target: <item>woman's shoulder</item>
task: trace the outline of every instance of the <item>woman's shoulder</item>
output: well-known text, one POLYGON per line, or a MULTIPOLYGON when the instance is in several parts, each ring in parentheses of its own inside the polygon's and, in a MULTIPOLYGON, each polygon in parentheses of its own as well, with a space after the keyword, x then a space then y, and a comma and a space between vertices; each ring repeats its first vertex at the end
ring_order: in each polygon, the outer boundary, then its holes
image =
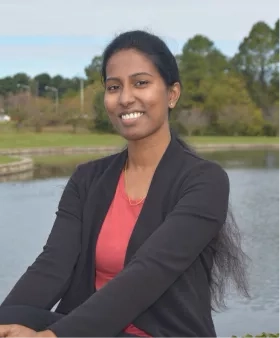
POLYGON ((226 171, 219 162, 214 161, 206 158, 195 152, 194 150, 185 148, 187 149, 183 149, 183 157, 182 155, 183 165, 181 166, 181 170, 187 182, 194 178, 199 179, 199 178, 204 179, 208 178, 210 179, 223 179, 228 181, 228 175, 226 171))
POLYGON ((99 158, 82 163, 77 166, 77 169, 84 173, 90 171, 98 169, 98 170, 102 170, 106 169, 106 167, 112 163, 116 157, 118 157, 120 153, 116 153, 107 156, 103 156, 99 158))
POLYGON ((76 182, 78 184, 84 184, 82 183, 90 184, 90 183, 93 179, 95 177, 101 176, 108 167, 119 155, 119 153, 114 154, 103 157, 101 157, 97 159, 88 161, 77 165, 76 169, 73 174, 72 177, 76 182))

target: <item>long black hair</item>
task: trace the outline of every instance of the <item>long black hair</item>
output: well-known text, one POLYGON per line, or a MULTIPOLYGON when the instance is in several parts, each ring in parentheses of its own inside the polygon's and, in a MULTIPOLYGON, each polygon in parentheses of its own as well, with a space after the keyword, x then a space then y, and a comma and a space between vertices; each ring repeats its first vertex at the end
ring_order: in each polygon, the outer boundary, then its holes
MULTIPOLYGON (((210 285, 212 305, 213 310, 225 308, 225 297, 227 286, 233 284, 239 293, 246 297, 249 297, 248 289, 247 268, 246 270, 248 258, 242 249, 240 231, 233 215, 231 206, 229 205, 227 218, 224 225, 216 238, 213 250, 213 258, 214 262, 210 278, 210 285)), ((104 83, 106 79, 106 67, 108 62, 112 55, 121 50, 134 49, 144 54, 155 66, 168 88, 177 82, 181 84, 178 66, 175 58, 163 40, 157 36, 141 30, 136 30, 123 33, 114 38, 104 51, 102 60, 101 75, 104 83)), ((176 135, 178 141, 182 146, 190 151, 195 152, 192 148, 176 135)))

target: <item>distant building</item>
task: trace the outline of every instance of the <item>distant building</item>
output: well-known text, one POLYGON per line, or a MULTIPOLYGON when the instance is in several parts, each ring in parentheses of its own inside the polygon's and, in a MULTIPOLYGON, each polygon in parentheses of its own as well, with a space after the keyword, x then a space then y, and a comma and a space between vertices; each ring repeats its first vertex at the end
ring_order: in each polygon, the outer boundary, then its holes
POLYGON ((0 123, 2 122, 6 122, 11 121, 11 120, 10 116, 6 115, 4 109, 0 109, 0 123))

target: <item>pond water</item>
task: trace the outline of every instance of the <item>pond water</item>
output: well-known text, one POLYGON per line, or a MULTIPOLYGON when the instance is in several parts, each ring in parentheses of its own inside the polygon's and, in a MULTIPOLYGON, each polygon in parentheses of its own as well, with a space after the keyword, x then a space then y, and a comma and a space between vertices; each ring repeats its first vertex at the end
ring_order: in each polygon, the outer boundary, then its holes
MULTIPOLYGON (((234 293, 229 294, 227 298, 228 309, 221 313, 213 314, 218 336, 242 335, 248 333, 255 334, 263 332, 279 332, 279 190, 279 156, 277 151, 249 151, 244 152, 209 153, 204 156, 220 162, 228 172, 231 184, 231 202, 243 236, 244 249, 251 259, 250 270, 250 287, 251 299, 247 301, 234 293)), ((0 299, 0 303, 17 280, 27 267, 41 251, 53 224, 57 204, 65 184, 75 165, 63 166, 37 166, 35 172, 25 177, 14 177, 12 181, 0 183, 0 299)))

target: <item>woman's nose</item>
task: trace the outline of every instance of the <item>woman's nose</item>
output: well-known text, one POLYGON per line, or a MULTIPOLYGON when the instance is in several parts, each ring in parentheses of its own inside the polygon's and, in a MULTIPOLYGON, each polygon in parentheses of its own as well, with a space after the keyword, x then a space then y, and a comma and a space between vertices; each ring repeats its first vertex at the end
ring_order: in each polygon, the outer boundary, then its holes
POLYGON ((120 94, 119 101, 122 106, 126 107, 134 103, 135 99, 133 91, 129 86, 125 86, 127 87, 123 87, 120 94))

